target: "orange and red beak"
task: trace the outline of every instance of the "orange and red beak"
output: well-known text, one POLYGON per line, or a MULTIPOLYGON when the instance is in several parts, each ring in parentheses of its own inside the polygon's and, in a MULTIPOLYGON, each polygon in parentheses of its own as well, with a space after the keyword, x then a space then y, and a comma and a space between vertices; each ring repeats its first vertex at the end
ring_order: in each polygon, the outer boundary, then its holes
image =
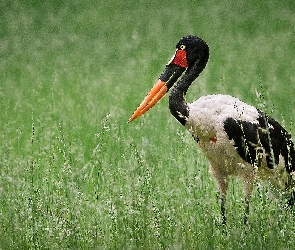
POLYGON ((156 104, 169 90, 185 70, 188 67, 185 50, 178 49, 175 54, 172 58, 168 63, 165 69, 156 83, 142 102, 136 110, 128 121, 129 122, 137 118, 146 112, 156 104))

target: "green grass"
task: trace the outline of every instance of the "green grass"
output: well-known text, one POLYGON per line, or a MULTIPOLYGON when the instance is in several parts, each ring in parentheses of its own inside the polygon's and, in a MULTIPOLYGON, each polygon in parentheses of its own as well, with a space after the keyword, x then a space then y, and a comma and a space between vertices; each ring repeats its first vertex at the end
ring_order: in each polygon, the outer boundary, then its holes
POLYGON ((112 1, 0 1, 0 129, 0 249, 269 249, 293 249, 295 228, 293 212, 284 209, 269 197, 267 186, 255 189, 251 202, 249 231, 245 233, 243 223, 243 198, 240 181, 233 180, 228 198, 228 233, 223 235, 216 186, 208 170, 208 163, 189 135, 168 112, 167 97, 138 121, 127 124, 127 120, 153 84, 174 52, 175 44, 183 35, 194 34, 204 38, 210 46, 210 59, 207 68, 189 90, 187 100, 192 101, 200 96, 213 93, 224 93, 232 95, 265 110, 284 125, 290 132, 294 131, 294 67, 295 41, 294 37, 295 5, 293 1, 225 1, 112 1))

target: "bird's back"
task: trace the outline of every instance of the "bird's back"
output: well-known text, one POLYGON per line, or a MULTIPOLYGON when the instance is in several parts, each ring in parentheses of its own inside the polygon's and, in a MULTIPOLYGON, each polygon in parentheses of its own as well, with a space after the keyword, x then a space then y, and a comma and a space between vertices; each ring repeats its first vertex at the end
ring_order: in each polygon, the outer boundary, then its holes
POLYGON ((258 116, 258 112, 256 108, 241 101, 237 98, 227 95, 222 95, 211 95, 203 96, 194 102, 188 105, 189 109, 189 117, 186 124, 186 128, 196 137, 200 139, 202 138, 206 139, 209 135, 209 140, 212 136, 212 135, 216 136, 217 134, 224 133, 223 125, 225 120, 230 117, 236 119, 241 119, 246 121, 256 123, 258 116))

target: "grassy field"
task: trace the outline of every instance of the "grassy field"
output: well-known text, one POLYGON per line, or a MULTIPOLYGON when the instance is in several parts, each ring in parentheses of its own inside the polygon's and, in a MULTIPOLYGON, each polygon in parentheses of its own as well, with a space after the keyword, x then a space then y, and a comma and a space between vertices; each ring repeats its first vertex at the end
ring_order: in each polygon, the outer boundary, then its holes
POLYGON ((187 1, 112 1, 2 1, 0 5, 0 169, 0 249, 292 249, 295 244, 295 229, 294 214, 270 199, 267 187, 257 186, 251 201, 250 224, 246 235, 243 224, 243 197, 240 183, 236 179, 231 182, 227 205, 228 213, 228 230, 226 236, 222 231, 216 186, 212 177, 208 172, 208 163, 188 133, 169 113, 166 97, 152 110, 137 121, 127 124, 127 120, 156 80, 173 53, 177 42, 183 35, 192 34, 202 37, 210 46, 210 58, 207 68, 189 90, 187 100, 192 101, 202 95, 220 93, 233 95, 264 110, 280 122, 293 134, 295 79, 295 2, 290 0, 258 1, 187 1))

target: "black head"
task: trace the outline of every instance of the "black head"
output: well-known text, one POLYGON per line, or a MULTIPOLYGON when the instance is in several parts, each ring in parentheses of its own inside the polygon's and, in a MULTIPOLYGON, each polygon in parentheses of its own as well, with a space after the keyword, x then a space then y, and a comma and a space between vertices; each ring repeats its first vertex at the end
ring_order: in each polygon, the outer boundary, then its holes
POLYGON ((176 51, 171 59, 166 66, 159 79, 129 120, 129 122, 135 119, 143 114, 156 104, 168 91, 176 82, 181 77, 177 84, 171 93, 169 100, 169 106, 172 113, 183 124, 188 114, 187 108, 185 104, 184 97, 189 86, 204 69, 209 58, 209 48, 205 41, 198 37, 189 35, 180 39, 176 46, 176 51))
POLYGON ((188 35, 182 38, 181 38, 179 42, 177 43, 176 48, 177 49, 185 50, 186 51, 186 55, 188 66, 189 67, 190 67, 196 63, 200 64, 205 67, 206 64, 209 58, 209 48, 205 41, 198 37, 192 35, 188 35))

